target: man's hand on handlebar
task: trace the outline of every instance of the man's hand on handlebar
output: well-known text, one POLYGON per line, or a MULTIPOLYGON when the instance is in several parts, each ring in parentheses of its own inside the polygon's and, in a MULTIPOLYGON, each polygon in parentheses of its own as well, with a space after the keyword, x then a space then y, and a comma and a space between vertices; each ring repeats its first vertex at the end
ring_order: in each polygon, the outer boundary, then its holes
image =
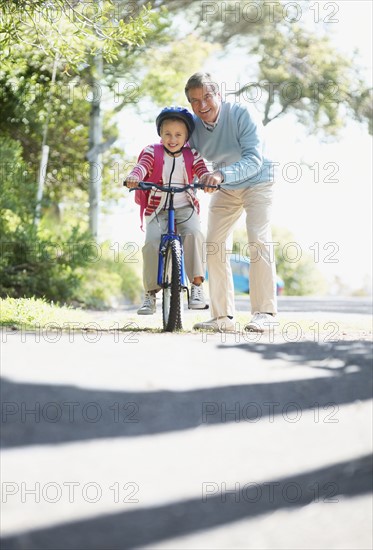
POLYGON ((200 183, 202 183, 206 185, 212 186, 214 187, 208 187, 204 188, 204 192, 207 193, 213 193, 218 189, 217 187, 223 180, 223 174, 219 171, 214 171, 216 172, 208 173, 204 174, 200 179, 200 183))

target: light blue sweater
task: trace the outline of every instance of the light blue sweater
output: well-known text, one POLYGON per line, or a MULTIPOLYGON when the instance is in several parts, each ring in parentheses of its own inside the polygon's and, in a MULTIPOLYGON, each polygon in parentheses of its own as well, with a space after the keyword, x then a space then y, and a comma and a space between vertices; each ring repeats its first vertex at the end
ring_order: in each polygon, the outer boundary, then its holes
POLYGON ((198 117, 194 115, 195 129, 189 141, 190 145, 199 151, 202 157, 212 163, 214 170, 220 170, 224 175, 224 187, 231 189, 239 189, 247 187, 263 182, 273 181, 274 177, 271 161, 263 156, 263 127, 261 121, 245 107, 238 103, 222 102, 220 116, 216 127, 210 132, 198 117))

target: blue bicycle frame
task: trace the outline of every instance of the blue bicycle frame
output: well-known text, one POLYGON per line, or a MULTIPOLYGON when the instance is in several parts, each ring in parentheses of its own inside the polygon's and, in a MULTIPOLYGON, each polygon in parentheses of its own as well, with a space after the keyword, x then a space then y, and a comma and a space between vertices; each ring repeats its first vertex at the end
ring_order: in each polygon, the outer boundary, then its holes
POLYGON ((175 211, 173 203, 173 193, 170 193, 170 202, 168 210, 168 225, 166 234, 162 234, 161 239, 159 250, 158 272, 157 277, 157 282, 159 286, 162 286, 163 274, 164 256, 167 246, 168 242, 172 240, 178 240, 180 243, 180 247, 182 252, 181 259, 181 279, 180 281, 181 287, 187 287, 187 281, 185 269, 184 258, 184 252, 182 244, 181 236, 176 234, 175 229, 175 211))
MULTIPOLYGON (((180 244, 181 252, 181 265, 180 284, 182 288, 187 288, 187 280, 184 261, 184 251, 182 243, 181 236, 176 234, 175 229, 175 211, 173 202, 174 192, 177 192, 184 190, 182 189, 175 191, 171 189, 169 195, 170 199, 168 211, 168 222, 167 233, 162 235, 159 250, 159 256, 157 278, 158 285, 162 287, 164 256, 169 241, 178 240, 180 244)), ((139 182, 138 189, 145 190, 153 188, 157 188, 161 191, 165 190, 163 187, 155 183, 147 182, 139 182)), ((220 186, 207 186, 196 183, 192 185, 186 185, 185 188, 196 189, 196 188, 213 187, 220 188, 220 186)), ((134 190, 134 187, 129 190, 134 190)))
POLYGON ((185 185, 181 187, 164 187, 158 184, 149 182, 138 182, 137 188, 133 187, 129 190, 139 189, 143 191, 154 189, 168 193, 169 199, 167 219, 167 232, 161 235, 158 258, 157 284, 162 288, 162 300, 163 322, 164 330, 168 332, 182 329, 183 299, 183 293, 185 289, 188 293, 188 280, 185 270, 183 245, 181 236, 176 233, 175 228, 175 218, 174 197, 175 193, 183 192, 187 189, 206 188, 219 188, 219 186, 213 186, 197 183, 185 185))

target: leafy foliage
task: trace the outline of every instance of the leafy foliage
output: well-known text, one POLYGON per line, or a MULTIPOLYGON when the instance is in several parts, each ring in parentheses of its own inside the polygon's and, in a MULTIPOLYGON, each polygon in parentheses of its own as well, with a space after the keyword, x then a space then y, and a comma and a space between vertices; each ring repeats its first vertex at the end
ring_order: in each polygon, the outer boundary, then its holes
MULTIPOLYGON (((1 215, 2 253, 0 264, 1 283, 0 292, 3 296, 38 296, 57 301, 76 301, 97 306, 108 305, 112 295, 134 299, 141 292, 138 278, 127 265, 117 266, 108 258, 95 262, 88 256, 93 244, 87 232, 88 166, 86 155, 88 148, 89 117, 94 94, 104 95, 109 90, 115 90, 117 98, 122 96, 115 88, 119 78, 126 78, 136 67, 145 48, 145 38, 149 36, 149 43, 165 43, 167 23, 163 11, 153 12, 146 6, 135 10, 125 2, 102 1, 98 3, 70 2, 52 0, 48 3, 24 0, 17 2, 0 2, 3 26, 1 33, 0 106, 1 184, 1 215), (39 228, 33 225, 42 135, 47 133, 50 153, 44 191, 43 218, 39 228), (96 65, 92 61, 98 53, 104 61, 104 78, 94 90, 96 65)), ((103 139, 111 143, 117 138, 116 128, 106 112, 103 139)), ((105 152, 104 191, 111 186, 110 153, 105 152)))
MULTIPOLYGON (((254 85, 256 94, 258 88, 265 92, 266 98, 263 119, 265 125, 286 112, 294 112, 311 134, 320 130, 324 134, 337 136, 346 119, 346 109, 352 117, 371 123, 371 104, 369 100, 371 93, 359 76, 359 70, 353 58, 348 59, 335 51, 328 36, 319 37, 297 25, 293 24, 264 34, 258 44, 251 50, 259 59, 259 80, 254 85)), ((239 93, 248 91, 244 86, 239 93)))
MULTIPOLYGON (((355 119, 366 126, 369 132, 373 132, 372 101, 372 90, 362 77, 358 50, 347 56, 336 51, 329 34, 318 32, 307 24, 307 19, 315 21, 317 4, 301 0, 290 2, 259 0, 252 2, 241 0, 233 2, 204 2, 185 0, 152 0, 153 7, 165 5, 170 12, 181 15, 189 21, 197 37, 211 43, 221 45, 225 52, 247 52, 249 79, 245 77, 245 69, 241 69, 241 88, 238 93, 243 101, 257 102, 262 107, 264 124, 268 124, 277 117, 290 113, 295 114, 300 122, 312 133, 318 133, 320 138, 338 138, 339 132, 349 118, 355 119)), ((139 7, 145 4, 142 0, 137 1, 139 7)), ((333 8, 335 3, 330 3, 329 8, 333 8)), ((329 19, 333 20, 329 10, 329 19)), ((170 59, 171 73, 173 65, 170 59)))
MULTIPOLYGON (((20 143, 22 147, 22 156, 27 165, 27 178, 35 183, 38 178, 39 164, 42 136, 47 127, 50 152, 43 197, 44 212, 51 210, 61 217, 61 202, 68 206, 80 204, 75 213, 83 224, 87 222, 86 210, 81 207, 87 200, 89 177, 89 168, 86 156, 89 148, 89 121, 93 97, 99 97, 104 101, 115 99, 111 112, 106 108, 103 133, 103 145, 114 142, 118 134, 113 114, 134 100, 127 92, 128 82, 135 81, 137 91, 139 87, 137 73, 145 47, 167 41, 168 20, 164 10, 155 12, 146 7, 135 9, 126 2, 101 2, 95 12, 94 3, 68 3, 57 0, 47 5, 43 2, 13 2, 6 12, 4 21, 5 43, 0 71, 0 135, 8 136, 20 143), (100 83, 95 83, 95 66, 93 59, 97 49, 91 46, 97 38, 99 20, 102 26, 111 28, 124 25, 120 35, 111 36, 112 47, 117 49, 116 55, 105 55, 105 49, 100 50, 104 58, 104 77, 100 83), (75 40, 79 41, 79 60, 72 61, 76 47, 75 40), (7 22, 16 28, 16 34, 6 34, 7 22), (56 63, 57 68, 55 85, 51 85, 53 69, 56 63), (67 41, 72 49, 65 51, 67 41)), ((103 175, 103 197, 113 196, 111 165, 116 151, 105 153, 103 165, 97 167, 103 175)), ((4 2, 0 6, 5 9, 4 2)))
POLYGON ((58 303, 78 303, 85 306, 102 308, 112 304, 113 298, 131 301, 139 299, 141 290, 140 281, 131 266, 119 263, 110 258, 105 247, 97 245, 90 235, 74 228, 70 231, 64 231, 58 236, 43 229, 36 230, 32 225, 20 226, 15 216, 8 211, 3 211, 0 266, 0 297, 39 297, 58 303))
POLYGON ((124 263, 120 258, 116 258, 111 249, 109 243, 103 243, 97 250, 96 257, 92 257, 93 261, 87 266, 78 270, 82 277, 81 284, 75 297, 75 301, 79 302, 88 307, 95 308, 104 308, 110 305, 114 305, 118 302, 125 300, 131 302, 139 301, 141 296, 142 286, 136 271, 132 265, 124 263))
POLYGON ((218 48, 200 39, 195 35, 191 34, 180 40, 167 45, 162 48, 150 48, 145 57, 144 63, 148 70, 142 82, 140 89, 141 96, 150 96, 152 100, 156 105, 161 106, 176 104, 182 105, 186 103, 184 88, 187 76, 199 70, 205 58, 218 48))
POLYGON ((0 41, 4 54, 7 54, 7 48, 17 43, 35 47, 43 51, 46 57, 58 55, 65 60, 66 66, 65 70, 76 68, 82 63, 87 63, 87 54, 94 56, 98 51, 102 53, 104 59, 110 62, 118 58, 121 50, 125 45, 129 46, 136 45, 143 42, 152 21, 152 12, 145 6, 135 12, 126 9, 126 2, 113 2, 109 0, 93 3, 59 0, 51 0, 47 2, 28 0, 17 1, 1 0, 0 7, 2 18, 2 30, 0 41))
POLYGON ((22 148, 20 143, 0 136, 1 182, 0 205, 0 250, 0 297, 40 297, 54 302, 71 303, 103 307, 109 305, 113 296, 133 300, 139 298, 140 284, 138 277, 129 266, 115 261, 102 251, 87 232, 76 224, 56 225, 45 218, 38 229, 33 224, 34 209, 36 186, 35 181, 27 182, 24 176, 27 166, 21 156, 22 148))
POLYGON ((81 278, 77 271, 77 267, 87 265, 90 259, 81 253, 87 244, 88 236, 75 229, 66 234, 66 239, 57 239, 50 235, 40 235, 33 225, 20 225, 18 218, 7 210, 2 214, 2 226, 0 272, 0 295, 12 297, 44 297, 50 300, 66 302, 70 300, 79 286, 81 278))
MULTIPOLYGON (((35 181, 29 177, 29 165, 22 157, 23 150, 20 143, 8 137, 0 136, 0 208, 1 212, 17 213, 17 220, 21 223, 29 223, 33 215, 35 204, 36 188, 35 181)), ((1 234, 3 234, 7 221, 2 215, 0 221, 1 234)))
POLYGON ((0 135, 8 136, 20 144, 23 158, 27 165, 27 179, 35 183, 38 177, 39 159, 44 122, 49 115, 48 142, 51 147, 50 160, 46 176, 46 204, 57 203, 76 189, 86 189, 83 166, 88 132, 87 127, 90 105, 84 98, 80 100, 74 87, 69 85, 66 75, 59 75, 52 90, 50 86, 52 66, 52 60, 46 60, 40 51, 32 52, 26 47, 15 46, 12 55, 0 70, 0 135))

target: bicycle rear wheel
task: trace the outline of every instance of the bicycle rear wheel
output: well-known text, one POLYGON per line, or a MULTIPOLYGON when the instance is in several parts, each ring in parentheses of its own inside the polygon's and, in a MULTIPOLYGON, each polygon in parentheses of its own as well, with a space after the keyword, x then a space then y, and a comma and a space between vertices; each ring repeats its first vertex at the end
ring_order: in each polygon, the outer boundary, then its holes
POLYGON ((165 331, 172 332, 178 329, 182 329, 182 320, 181 304, 182 306, 181 293, 183 290, 181 286, 181 257, 182 253, 180 243, 176 238, 168 243, 164 258, 162 299, 163 327, 165 331))

